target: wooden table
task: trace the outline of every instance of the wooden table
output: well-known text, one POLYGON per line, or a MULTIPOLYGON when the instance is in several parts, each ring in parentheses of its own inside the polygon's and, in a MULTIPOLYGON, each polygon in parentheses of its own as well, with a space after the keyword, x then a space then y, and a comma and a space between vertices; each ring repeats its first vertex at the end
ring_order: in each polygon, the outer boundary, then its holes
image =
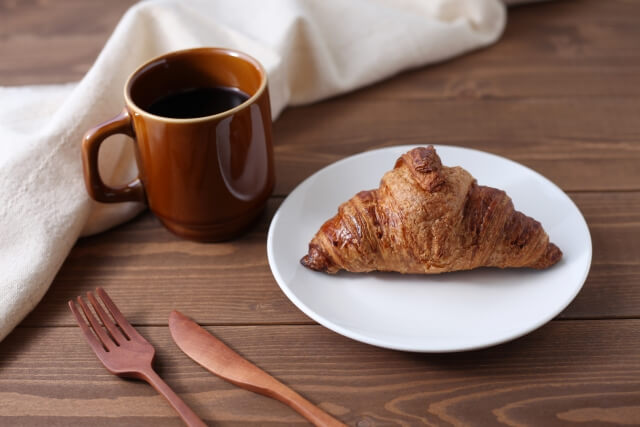
MULTIPOLYGON (((86 345, 66 306, 66 300, 102 285, 131 320, 157 348, 157 366, 161 375, 207 422, 225 425, 303 425, 305 420, 278 402, 234 387, 206 372, 180 352, 170 339, 166 319, 173 308, 186 312, 242 354, 348 424, 363 427, 377 425, 600 425, 606 422, 640 424, 640 23, 640 1, 592 0, 543 3, 511 9, 505 34, 497 45, 439 65, 408 72, 371 87, 310 106, 288 109, 275 124, 277 187, 261 220, 246 236, 229 243, 203 245, 180 240, 165 231, 149 213, 108 232, 78 241, 39 307, 0 345, 0 425, 181 425, 179 419, 157 393, 144 383, 122 380, 107 373, 86 345), (265 249, 266 230, 272 215, 285 196, 304 178, 325 165, 352 154, 389 145, 430 143, 449 144, 476 148, 505 156, 535 169, 561 186, 584 212, 593 237, 593 264, 584 288, 573 303, 553 321, 521 339, 489 349, 458 354, 412 354, 381 349, 349 340, 312 322, 286 299, 271 276, 265 249)), ((0 85, 65 82, 82 78, 131 0, 105 2, 78 0, 34 1, 0 0, 0 85)))

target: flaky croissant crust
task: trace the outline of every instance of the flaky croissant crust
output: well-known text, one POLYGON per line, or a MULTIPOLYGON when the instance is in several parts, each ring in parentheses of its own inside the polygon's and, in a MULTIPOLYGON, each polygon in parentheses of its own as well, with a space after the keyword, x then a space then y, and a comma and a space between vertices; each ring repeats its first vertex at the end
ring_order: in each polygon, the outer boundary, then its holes
POLYGON ((513 267, 547 268, 559 261, 563 254, 557 246, 549 242, 549 238, 539 222, 515 210, 512 202, 505 192, 491 187, 479 186, 471 175, 460 167, 444 167, 433 146, 412 149, 397 160, 394 168, 383 176, 378 189, 360 192, 339 207, 337 215, 325 222, 310 242, 308 254, 301 259, 302 264, 312 269, 332 273, 343 269, 352 272, 389 271, 430 274, 469 269, 485 266, 504 268, 513 267))

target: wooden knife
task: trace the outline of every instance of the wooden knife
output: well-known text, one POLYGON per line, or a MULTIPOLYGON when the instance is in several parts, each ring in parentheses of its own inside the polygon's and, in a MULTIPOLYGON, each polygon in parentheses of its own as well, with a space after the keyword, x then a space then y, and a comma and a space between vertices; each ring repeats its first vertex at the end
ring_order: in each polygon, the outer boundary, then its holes
POLYGON ((332 417, 288 387, 238 354, 221 341, 212 335, 192 320, 174 309, 169 318, 169 327, 172 337, 180 349, 189 357, 212 373, 242 388, 279 400, 292 408, 316 426, 345 426, 344 424, 332 417))

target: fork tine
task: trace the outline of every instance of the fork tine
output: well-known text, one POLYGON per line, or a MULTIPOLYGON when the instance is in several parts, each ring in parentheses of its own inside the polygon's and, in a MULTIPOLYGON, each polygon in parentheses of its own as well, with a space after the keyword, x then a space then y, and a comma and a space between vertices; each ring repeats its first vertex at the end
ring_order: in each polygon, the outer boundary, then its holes
POLYGON ((90 346, 97 355, 101 354, 105 351, 105 347, 103 345, 90 330, 83 316, 79 313, 75 303, 71 299, 68 303, 69 307, 86 339, 90 346))
POLYGON ((114 318, 119 327, 127 334, 130 339, 137 338, 146 341, 146 339, 140 335, 136 329, 129 323, 119 310, 115 304, 110 298, 107 293, 100 287, 96 289, 96 292, 113 318, 114 318))
POLYGON ((80 305, 83 311, 93 330, 100 340, 108 352, 113 348, 115 344, 113 340, 108 336, 103 328, 84 301, 79 295, 77 299, 78 304, 80 305))
POLYGON ((99 318, 101 319, 102 323, 107 329, 116 343, 120 344, 127 340, 109 317, 102 308, 94 296, 92 292, 87 292, 87 297, 89 301, 93 307, 99 318))

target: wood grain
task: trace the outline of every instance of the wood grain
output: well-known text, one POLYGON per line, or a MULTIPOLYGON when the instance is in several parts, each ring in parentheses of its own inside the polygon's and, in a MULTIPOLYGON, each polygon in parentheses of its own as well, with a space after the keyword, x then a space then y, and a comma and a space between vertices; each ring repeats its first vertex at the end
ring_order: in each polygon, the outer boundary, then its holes
POLYGON ((496 45, 430 68, 428 72, 414 71, 406 73, 389 83, 389 91, 381 92, 369 91, 361 96, 368 100, 445 99, 458 99, 550 98, 634 97, 639 92, 637 72, 640 62, 636 52, 640 29, 637 23, 637 5, 632 1, 618 1, 590 2, 565 0, 546 4, 533 4, 511 9, 504 34, 496 45))
POLYGON ((69 82, 79 80, 87 72, 122 15, 130 5, 134 4, 135 0, 111 0, 107 3, 97 0, 0 0, 0 80, 0 85, 44 84, 69 82))
POLYGON ((282 199, 271 199, 266 212, 252 230, 242 237, 231 242, 215 244, 204 244, 182 240, 167 232, 157 220, 148 213, 107 233, 81 240, 75 246, 51 287, 45 299, 25 321, 29 325, 72 325, 72 320, 65 306, 67 300, 101 286, 112 296, 131 323, 137 325, 164 324, 171 309, 189 312, 198 323, 209 324, 297 323, 310 321, 285 298, 272 277, 266 257, 266 232, 269 220, 282 199))
POLYGON ((475 148, 505 156, 522 163, 543 174, 568 191, 640 190, 640 132, 634 112, 640 110, 640 102, 635 94, 640 86, 640 62, 636 42, 640 37, 640 26, 636 25, 637 4, 630 2, 578 2, 564 1, 513 9, 504 37, 496 45, 444 64, 402 74, 378 85, 318 104, 289 110, 275 124, 276 157, 277 171, 287 171, 278 175, 276 193, 286 195, 302 179, 321 167, 352 154, 371 149, 400 144, 447 144, 475 148))
MULTIPOLYGON (((577 98, 559 99, 471 100, 463 99, 455 101, 409 100, 360 101, 361 92, 314 105, 289 110, 275 123, 276 159, 276 194, 287 194, 304 178, 316 170, 344 157, 363 151, 393 145, 418 145, 435 144, 454 145, 478 149, 507 157, 528 166, 546 176, 567 191, 640 190, 640 146, 637 142, 640 132, 633 111, 640 111, 640 98, 603 98, 587 102, 577 98)), ((373 87, 370 91, 388 92, 387 82, 373 87)))
MULTIPOLYGON (((262 218, 247 235, 235 241, 219 244, 201 244, 180 240, 164 230, 157 220, 147 213, 129 223, 101 235, 80 240, 69 256, 44 299, 25 321, 24 325, 73 326, 73 321, 66 309, 66 300, 100 286, 107 290, 134 324, 151 325, 165 325, 167 313, 174 309, 188 311, 198 323, 213 325, 243 324, 313 323, 290 303, 279 289, 270 272, 266 255, 266 233, 269 222, 282 199, 272 198, 262 218)), ((614 193, 570 193, 586 218, 593 239, 593 262, 590 275, 577 299, 562 313, 561 318, 599 318, 640 317, 640 277, 640 193, 634 192, 614 193)))
POLYGON ((240 355, 217 337, 213 335, 185 315, 175 310, 170 313, 168 323, 170 333, 177 346, 188 356, 211 373, 239 387, 277 400, 290 407, 314 425, 320 427, 345 427, 344 424, 321 409, 253 363, 240 355))
MULTIPOLYGON (((567 420, 582 418, 595 424, 613 416, 627 414, 626 421, 638 421, 640 396, 640 320, 554 322, 517 341, 482 351, 444 355, 413 354, 380 349, 352 341, 316 325, 206 327, 239 353, 349 425, 493 425, 502 422, 551 426, 566 425, 567 420)), ((19 328, 0 348, 1 369, 0 384, 0 422, 7 425, 39 425, 46 419, 50 424, 81 425, 89 420, 96 425, 180 425, 171 410, 153 390, 144 383, 122 380, 107 373, 84 342, 77 328, 19 328)), ((235 387, 212 375, 181 353, 172 341, 167 327, 137 328, 157 349, 157 370, 172 388, 204 419, 217 425, 269 425, 302 424, 302 418, 278 402, 235 387)))
MULTIPOLYGON (((552 98, 610 96, 632 97, 640 91, 637 73, 640 63, 636 50, 640 29, 637 25, 637 5, 633 1, 587 1, 566 0, 543 4, 533 4, 511 9, 505 31, 498 44, 429 68, 428 73, 421 70, 404 73, 390 84, 390 91, 372 91, 362 95, 368 100, 415 99, 546 97, 552 98)), ((136 0, 112 0, 106 4, 99 0, 0 0, 0 53, 3 59, 0 70, 0 85, 9 85, 64 82, 80 79, 94 60, 122 14, 136 0)))

